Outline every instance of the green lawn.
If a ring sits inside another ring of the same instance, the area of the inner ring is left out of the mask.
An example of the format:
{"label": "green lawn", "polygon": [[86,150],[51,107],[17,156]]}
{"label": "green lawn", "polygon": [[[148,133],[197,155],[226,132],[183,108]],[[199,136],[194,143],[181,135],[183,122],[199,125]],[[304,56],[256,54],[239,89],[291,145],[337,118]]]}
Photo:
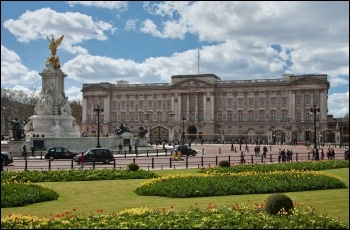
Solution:
{"label": "green lawn", "polygon": [[[172,198],[149,196],[138,196],[133,191],[146,179],[134,179],[132,180],[85,181],[77,182],[53,182],[39,183],[58,192],[60,196],[58,200],[34,204],[23,207],[1,209],[1,216],[5,216],[12,213],[32,215],[40,217],[65,213],[74,209],[79,213],[88,213],[93,212],[97,214],[98,210],[103,210],[103,213],[108,214],[125,209],[141,207],[158,208],[168,208],[172,206],[176,209],[186,208],[196,204],[200,207],[206,207],[210,204],[219,206],[223,205],[248,202],[253,203],[262,203],[270,194],[221,196],[215,197],[191,198]],[[292,200],[300,205],[315,207],[317,212],[322,213],[326,213],[332,217],[349,223],[349,188],[344,189],[322,190],[315,191],[297,192],[286,193]],[[341,178],[349,187],[349,168],[328,170],[325,171]],[[159,175],[195,173],[199,169],[188,169],[184,170],[164,170],[154,171]]]}

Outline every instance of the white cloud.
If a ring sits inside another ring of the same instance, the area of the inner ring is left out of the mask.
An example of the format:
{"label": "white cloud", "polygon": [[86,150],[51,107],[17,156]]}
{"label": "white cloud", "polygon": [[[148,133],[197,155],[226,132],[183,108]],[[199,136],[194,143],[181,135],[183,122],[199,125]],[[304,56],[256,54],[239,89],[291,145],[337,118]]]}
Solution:
{"label": "white cloud", "polygon": [[92,7],[97,7],[101,8],[114,9],[122,11],[126,10],[128,5],[126,1],[68,1],[66,2],[70,5],[69,6],[73,7],[76,5],[82,5]]}
{"label": "white cloud", "polygon": [[2,45],[1,46],[1,83],[4,84],[10,84],[17,85],[18,83],[30,85],[34,83],[35,81],[39,81],[41,78],[39,74],[35,71],[30,70],[21,63],[21,60],[19,56],[13,51],[8,49]]}
{"label": "white cloud", "polygon": [[328,114],[333,114],[333,117],[343,117],[347,114],[349,113],[349,91],[345,93],[335,93],[328,96]]}
{"label": "white cloud", "polygon": [[89,16],[76,12],[70,12],[60,13],[50,9],[51,8],[43,8],[35,11],[27,11],[16,20],[11,19],[7,20],[3,23],[4,28],[10,31],[17,39],[17,41],[27,43],[34,40],[45,39],[52,34],[56,37],[64,36],[64,42],[61,47],[69,53],[74,53],[86,54],[87,50],[79,46],[75,47],[76,44],[81,43],[85,41],[94,39],[103,41],[108,39],[104,32],[109,32],[113,34],[118,29],[111,24],[103,21],[95,21]]}

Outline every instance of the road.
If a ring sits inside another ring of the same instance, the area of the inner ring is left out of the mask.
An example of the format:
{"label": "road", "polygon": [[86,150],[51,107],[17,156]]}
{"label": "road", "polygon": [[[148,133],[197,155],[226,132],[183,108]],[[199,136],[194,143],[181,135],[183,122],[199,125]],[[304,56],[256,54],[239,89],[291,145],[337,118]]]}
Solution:
{"label": "road", "polygon": [[[231,144],[192,144],[191,148],[195,149],[198,152],[196,156],[182,157],[182,160],[177,160],[171,157],[169,149],[166,154],[162,149],[158,154],[154,153],[144,154],[114,154],[116,161],[109,164],[97,163],[84,163],[84,169],[113,169],[111,168],[122,169],[127,168],[127,165],[134,162],[138,164],[140,168],[148,170],[157,169],[172,169],[195,168],[214,166],[222,160],[227,160],[231,162],[231,164],[239,164],[240,156],[239,145],[235,144],[236,151],[231,151]],[[14,164],[4,166],[4,170],[24,170],[27,166],[27,170],[48,170],[71,169],[79,169],[81,166],[71,160],[56,160],[52,161],[46,160],[42,157],[38,156],[34,157],[28,156],[27,161],[22,157],[14,157]],[[245,158],[247,163],[261,163],[278,162],[278,149],[293,149],[293,161],[305,161],[312,158],[312,153],[303,145],[294,146],[286,145],[278,146],[276,145],[268,146],[267,158],[263,158],[260,151],[260,157],[254,156],[254,150],[255,145],[248,145],[249,149],[249,152],[245,152]],[[335,147],[335,159],[344,159],[344,148]],[[242,145],[243,150],[246,145]]]}

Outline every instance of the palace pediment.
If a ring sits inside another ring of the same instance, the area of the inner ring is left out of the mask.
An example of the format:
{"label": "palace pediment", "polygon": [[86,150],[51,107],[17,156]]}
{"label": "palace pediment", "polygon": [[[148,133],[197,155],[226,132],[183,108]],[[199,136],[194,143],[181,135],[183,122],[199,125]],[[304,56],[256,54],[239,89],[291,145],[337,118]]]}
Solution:
{"label": "palace pediment", "polygon": [[193,78],[190,78],[172,85],[171,87],[174,88],[185,88],[192,89],[204,87],[213,87],[213,84],[206,82],[205,81]]}
{"label": "palace pediment", "polygon": [[310,76],[306,76],[304,77],[300,77],[300,78],[295,80],[291,82],[293,85],[297,85],[314,84],[322,84],[327,83],[327,79],[319,77]]}
{"label": "palace pediment", "polygon": [[108,91],[109,89],[110,88],[106,87],[100,85],[90,84],[92,85],[84,86],[83,87],[82,92],[88,92],[103,91]]}

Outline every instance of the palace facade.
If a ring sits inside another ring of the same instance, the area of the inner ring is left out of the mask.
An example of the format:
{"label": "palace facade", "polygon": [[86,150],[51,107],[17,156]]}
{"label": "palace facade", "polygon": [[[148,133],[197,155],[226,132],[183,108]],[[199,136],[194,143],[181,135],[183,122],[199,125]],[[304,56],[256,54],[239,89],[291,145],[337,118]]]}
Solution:
{"label": "palace facade", "polygon": [[[114,133],[122,123],[126,124],[133,134],[137,136],[137,129],[142,125],[149,130],[148,138],[154,140],[167,140],[171,142],[184,139],[215,141],[230,141],[240,139],[246,139],[250,141],[264,140],[268,143],[279,141],[288,142],[296,141],[300,142],[309,141],[313,142],[315,126],[316,128],[316,137],[319,142],[335,142],[336,136],[330,130],[327,125],[327,101],[329,85],[326,74],[318,74],[297,75],[285,74],[281,79],[234,80],[223,81],[215,74],[201,74],[197,75],[175,75],[171,77],[171,83],[135,84],[130,84],[126,81],[119,81],[115,84],[104,82],[93,84],[83,84],[83,110],[81,131],[93,136],[96,135],[98,122],[101,137]],[[94,110],[98,105],[104,110],[98,117]],[[314,108],[319,112],[311,113]],[[317,114],[315,119],[313,114]]]}

